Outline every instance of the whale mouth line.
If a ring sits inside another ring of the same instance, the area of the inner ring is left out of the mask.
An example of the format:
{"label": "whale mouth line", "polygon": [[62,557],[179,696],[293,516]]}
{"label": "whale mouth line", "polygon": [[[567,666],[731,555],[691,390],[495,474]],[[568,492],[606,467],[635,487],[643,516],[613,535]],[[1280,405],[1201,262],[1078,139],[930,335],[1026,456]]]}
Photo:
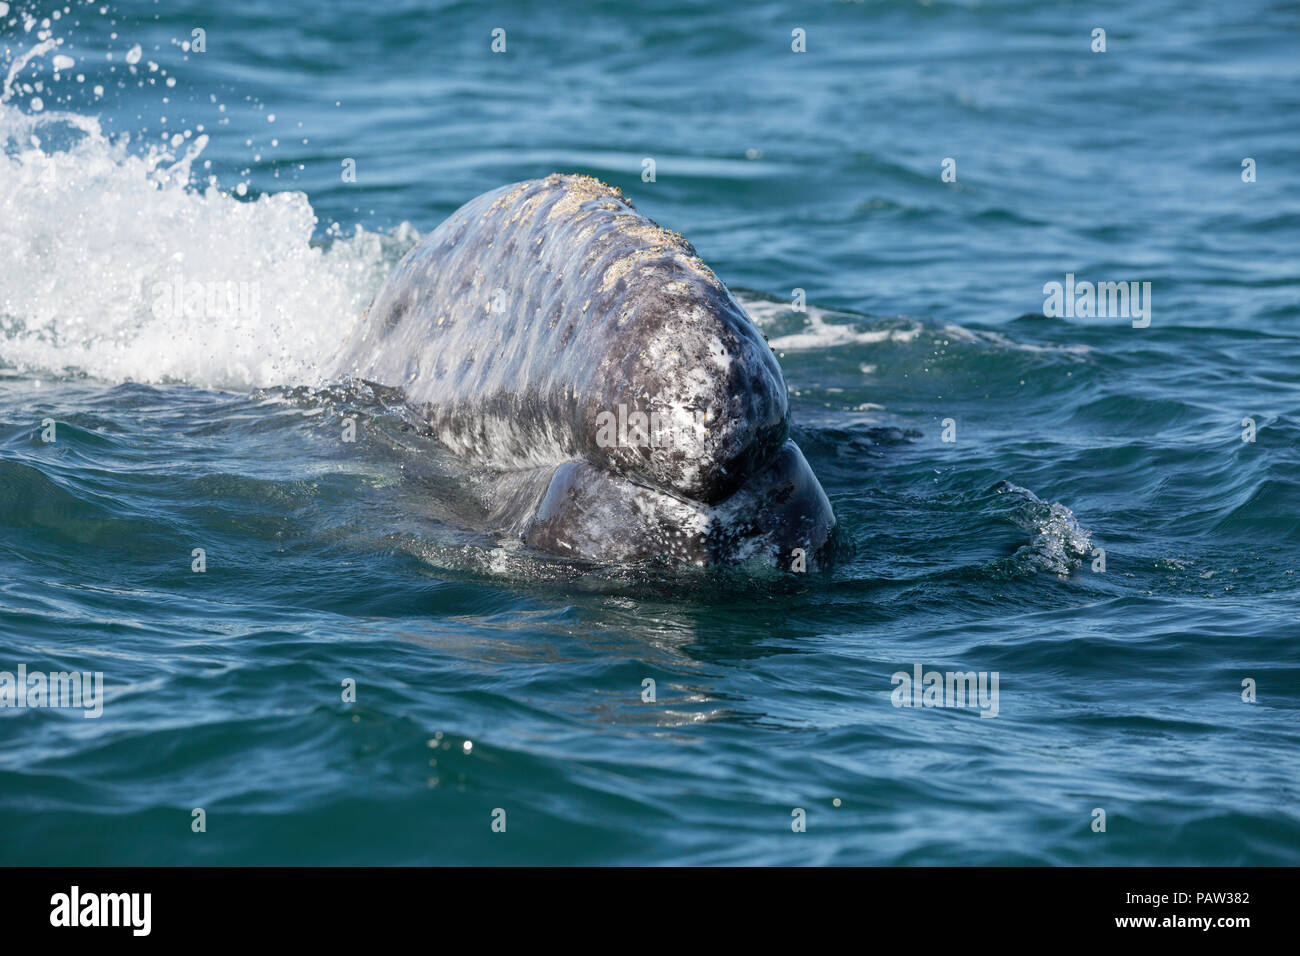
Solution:
{"label": "whale mouth line", "polygon": [[769,564],[780,564],[798,550],[808,555],[824,555],[836,523],[830,504],[805,458],[794,443],[787,441],[765,466],[751,473],[732,494],[714,504],[646,484],[581,458],[557,465],[530,516],[519,530],[524,543],[545,552],[603,562],[617,562],[664,558],[699,565],[736,564],[757,556]]}
{"label": "whale mouth line", "polygon": [[[737,480],[733,478],[733,473],[724,465],[717,466],[714,472],[724,480],[713,485],[727,489],[721,496],[701,497],[672,484],[659,482],[641,472],[624,472],[583,456],[582,461],[614,480],[621,480],[645,491],[666,497],[704,512],[714,512],[723,508],[738,495],[743,493],[746,487],[774,465],[781,453],[781,446],[777,446],[756,464],[748,463],[748,467],[736,469],[744,475]],[[742,461],[738,458],[732,461]]]}

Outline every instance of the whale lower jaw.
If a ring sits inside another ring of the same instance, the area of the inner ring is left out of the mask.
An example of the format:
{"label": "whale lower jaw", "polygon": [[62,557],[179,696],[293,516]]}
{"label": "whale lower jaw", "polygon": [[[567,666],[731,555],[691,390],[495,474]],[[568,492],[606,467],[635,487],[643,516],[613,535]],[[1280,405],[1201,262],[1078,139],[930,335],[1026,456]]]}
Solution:
{"label": "whale lower jaw", "polygon": [[829,501],[798,446],[787,440],[770,463],[755,473],[731,496],[713,505],[685,499],[632,482],[581,459],[557,466],[532,515],[518,531],[527,545],[554,554],[601,563],[638,563],[655,560],[706,566],[755,562],[800,572],[828,562],[835,521]]}

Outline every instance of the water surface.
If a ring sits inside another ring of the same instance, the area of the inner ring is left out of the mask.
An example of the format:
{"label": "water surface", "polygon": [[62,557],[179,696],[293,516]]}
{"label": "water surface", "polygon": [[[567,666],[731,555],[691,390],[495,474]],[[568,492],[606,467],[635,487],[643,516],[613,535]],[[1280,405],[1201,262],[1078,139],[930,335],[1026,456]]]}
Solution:
{"label": "water surface", "polygon": [[[1300,13],[1289,3],[857,3],[727,5],[589,4],[168,2],[0,5],[1,74],[50,39],[7,83],[0,129],[0,669],[103,671],[103,717],[52,709],[0,710],[0,862],[105,864],[464,863],[1210,864],[1300,863],[1297,775],[1300,403],[1297,148]],[[434,448],[365,395],[317,390],[325,366],[396,258],[461,204],[489,188],[554,171],[590,173],[622,188],[643,212],[687,236],[769,335],[790,385],[798,440],[836,508],[845,552],[830,575],[688,574],[559,566],[454,525]],[[1045,318],[1043,285],[1070,275],[1096,282],[1151,281],[1150,325],[1119,318]],[[999,710],[893,707],[891,674],[922,669],[999,673]],[[175,277],[256,287],[260,319],[155,314],[155,284]],[[204,28],[204,53],[181,46]]]}

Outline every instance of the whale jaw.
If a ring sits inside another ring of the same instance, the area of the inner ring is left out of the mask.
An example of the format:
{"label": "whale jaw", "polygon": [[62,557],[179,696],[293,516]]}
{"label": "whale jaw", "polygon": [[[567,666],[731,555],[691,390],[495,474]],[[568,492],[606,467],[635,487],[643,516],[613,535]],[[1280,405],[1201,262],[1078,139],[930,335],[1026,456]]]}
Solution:
{"label": "whale jaw", "polygon": [[739,564],[751,561],[799,572],[828,564],[835,521],[830,502],[796,444],[787,441],[769,464],[751,476],[734,494],[717,504],[705,504],[634,483],[580,459],[558,466],[532,517],[520,534],[527,545],[553,554],[605,564],[634,563],[657,559],[701,566]]}

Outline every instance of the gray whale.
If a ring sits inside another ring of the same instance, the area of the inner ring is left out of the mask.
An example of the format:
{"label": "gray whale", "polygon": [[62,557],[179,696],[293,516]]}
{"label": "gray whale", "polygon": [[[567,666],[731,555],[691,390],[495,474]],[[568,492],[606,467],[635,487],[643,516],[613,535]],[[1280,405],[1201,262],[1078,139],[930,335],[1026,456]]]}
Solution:
{"label": "gray whale", "polygon": [[686,240],[639,214],[619,190],[590,177],[553,175],[495,189],[468,202],[414,247],[394,269],[343,348],[337,375],[401,390],[410,416],[480,475],[475,479],[494,527],[546,552],[602,563],[659,559],[708,565],[756,560],[782,567],[813,566],[828,554],[836,521],[827,497],[798,447],[790,440],[787,390],[777,360],[756,326]]}

